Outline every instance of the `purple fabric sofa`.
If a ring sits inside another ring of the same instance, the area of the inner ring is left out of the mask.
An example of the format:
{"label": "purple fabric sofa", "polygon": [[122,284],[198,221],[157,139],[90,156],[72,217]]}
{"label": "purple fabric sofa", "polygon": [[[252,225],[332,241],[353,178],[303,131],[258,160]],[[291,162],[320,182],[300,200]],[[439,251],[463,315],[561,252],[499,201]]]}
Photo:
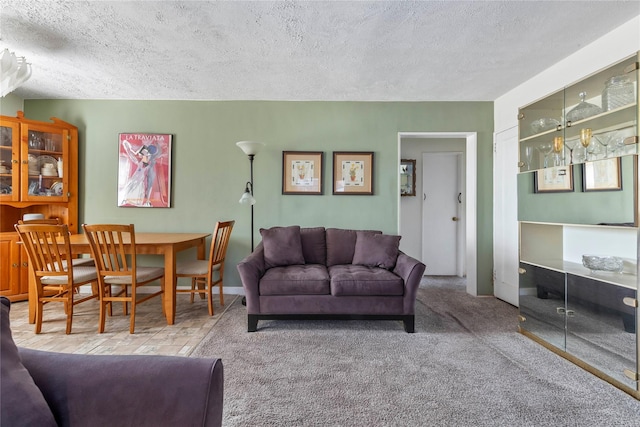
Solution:
{"label": "purple fabric sofa", "polygon": [[0,297],[1,322],[0,365],[0,426],[116,426],[221,426],[223,410],[223,366],[219,359],[190,358],[169,356],[135,356],[66,354],[18,348],[13,341],[9,321],[10,301]]}
{"label": "purple fabric sofa", "polygon": [[402,320],[406,332],[413,333],[415,328],[414,308],[417,289],[425,269],[424,264],[400,251],[399,246],[400,236],[387,235],[377,231],[362,231],[322,227],[308,228],[292,226],[261,229],[262,240],[251,254],[237,265],[245,293],[248,317],[248,332],[257,331],[258,320],[279,319],[350,319]]}

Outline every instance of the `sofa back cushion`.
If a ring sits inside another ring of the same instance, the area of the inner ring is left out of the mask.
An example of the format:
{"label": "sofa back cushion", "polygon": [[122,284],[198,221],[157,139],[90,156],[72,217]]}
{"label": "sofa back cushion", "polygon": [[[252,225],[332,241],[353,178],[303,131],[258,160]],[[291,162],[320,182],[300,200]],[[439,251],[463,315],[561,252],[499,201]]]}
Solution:
{"label": "sofa back cushion", "polygon": [[[326,230],[327,260],[326,266],[352,264],[356,243],[357,234],[355,230],[328,228]],[[381,234],[381,231],[368,230],[367,233]]]}
{"label": "sofa back cushion", "polygon": [[370,267],[378,267],[389,270],[395,267],[396,262],[398,255],[400,236],[381,234],[375,234],[370,232],[360,231],[356,231],[356,242],[352,264],[357,265],[362,265]]}
{"label": "sofa back cushion", "polygon": [[305,264],[305,259],[302,250],[301,235],[299,226],[290,226],[286,227],[273,227],[269,229],[260,229],[264,251],[264,256],[265,266],[267,269],[279,266],[296,265],[300,265]]}
{"label": "sofa back cushion", "polygon": [[42,393],[23,364],[11,335],[9,314],[10,310],[10,301],[2,296],[0,303],[0,326],[1,330],[0,343],[0,426],[15,426],[19,425],[30,426],[57,426],[56,421]]}
{"label": "sofa back cushion", "polygon": [[300,232],[301,234],[301,241],[304,258],[306,264],[317,264],[326,265],[326,246],[325,227],[315,227],[313,228],[301,228]]}

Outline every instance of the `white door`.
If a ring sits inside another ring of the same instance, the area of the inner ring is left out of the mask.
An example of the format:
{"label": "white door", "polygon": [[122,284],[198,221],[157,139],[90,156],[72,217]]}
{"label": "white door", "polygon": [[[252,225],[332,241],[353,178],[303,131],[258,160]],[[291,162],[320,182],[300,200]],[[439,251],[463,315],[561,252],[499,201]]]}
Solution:
{"label": "white door", "polygon": [[460,235],[460,227],[464,224],[462,216],[462,197],[459,165],[461,157],[461,153],[423,153],[423,211],[422,220],[423,224],[422,249],[423,253],[422,260],[427,267],[425,274],[430,275],[458,275],[460,271],[459,265]]}
{"label": "white door", "polygon": [[518,291],[519,278],[518,273],[518,233],[517,210],[517,193],[518,153],[517,126],[496,134],[494,138],[494,219],[494,296],[516,306],[519,304]]}

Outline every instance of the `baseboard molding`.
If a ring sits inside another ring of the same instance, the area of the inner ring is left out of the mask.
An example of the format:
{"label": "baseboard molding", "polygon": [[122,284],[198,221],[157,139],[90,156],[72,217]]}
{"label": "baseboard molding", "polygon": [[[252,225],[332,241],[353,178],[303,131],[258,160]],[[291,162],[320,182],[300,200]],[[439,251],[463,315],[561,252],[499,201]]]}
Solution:
{"label": "baseboard molding", "polygon": [[[239,286],[226,286],[222,289],[225,295],[245,295],[243,287]],[[156,286],[144,286],[139,288],[138,293],[142,294],[153,293],[155,290]],[[91,293],[91,285],[85,285],[80,287],[80,293]],[[177,289],[188,289],[188,286],[179,285]]]}

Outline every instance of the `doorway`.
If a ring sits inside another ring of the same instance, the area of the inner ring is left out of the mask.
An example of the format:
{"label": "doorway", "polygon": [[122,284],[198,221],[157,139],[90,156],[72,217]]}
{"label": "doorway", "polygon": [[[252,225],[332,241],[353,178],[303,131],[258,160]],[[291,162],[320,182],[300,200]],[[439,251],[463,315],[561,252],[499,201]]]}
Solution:
{"label": "doorway", "polygon": [[[466,195],[463,200],[463,219],[460,226],[464,227],[465,239],[461,253],[464,258],[464,264],[466,271],[466,289],[468,294],[478,296],[477,283],[477,189],[476,185],[477,169],[477,132],[398,132],[398,166],[402,157],[403,143],[407,146],[414,144],[418,139],[421,146],[426,147],[441,139],[462,139],[465,153],[463,169],[465,173],[464,184]],[[398,234],[403,235],[403,239],[400,241],[401,249],[416,258],[420,259],[422,255],[422,177],[422,167],[417,170],[416,190],[418,197],[400,197],[400,177],[398,173]]]}
{"label": "doorway", "polygon": [[463,152],[424,152],[422,156],[422,262],[429,266],[428,275],[433,276],[465,276],[464,261],[462,254],[464,245],[464,212],[462,208],[463,198],[462,177],[462,166]]}

